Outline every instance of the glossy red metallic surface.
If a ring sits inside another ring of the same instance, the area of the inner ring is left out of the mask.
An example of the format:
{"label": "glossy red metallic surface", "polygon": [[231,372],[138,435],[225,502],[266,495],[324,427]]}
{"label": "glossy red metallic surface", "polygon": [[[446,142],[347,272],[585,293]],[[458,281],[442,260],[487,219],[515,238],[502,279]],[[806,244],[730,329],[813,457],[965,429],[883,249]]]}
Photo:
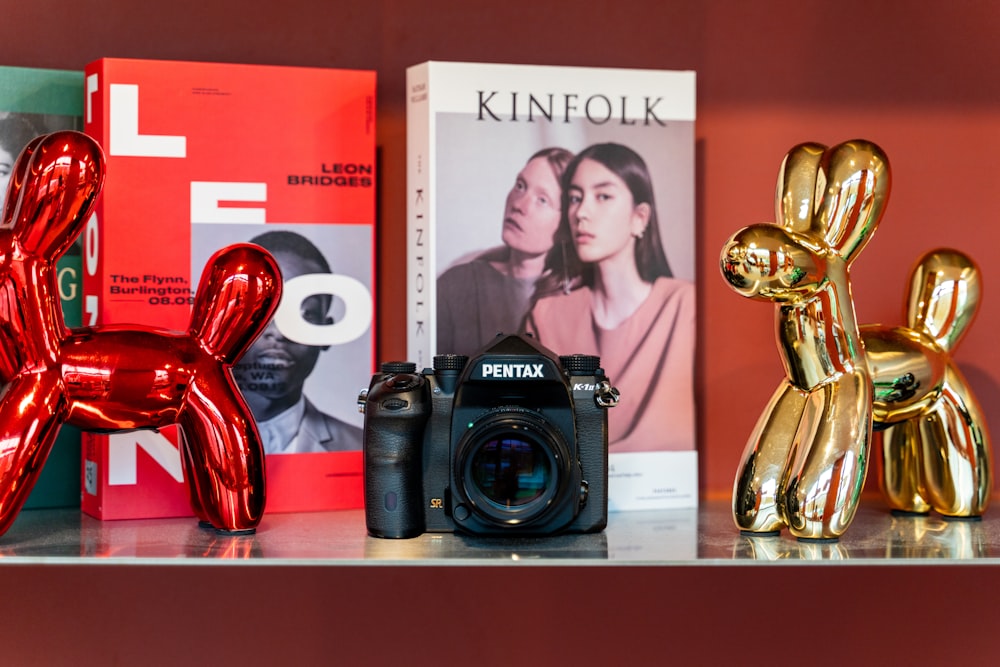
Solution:
{"label": "glossy red metallic surface", "polygon": [[84,228],[105,180],[103,150],[88,136],[75,132],[57,132],[32,141],[14,166],[0,226],[0,380],[7,384],[0,396],[0,535],[10,527],[35,483],[62,423],[69,423],[85,430],[108,432],[179,425],[181,455],[196,517],[227,533],[251,531],[258,525],[265,507],[264,456],[256,424],[233,379],[230,368],[265,327],[280,299],[281,277],[275,260],[261,247],[241,243],[220,250],[209,260],[199,284],[187,333],[133,325],[68,329],[63,320],[56,282],[56,262]]}

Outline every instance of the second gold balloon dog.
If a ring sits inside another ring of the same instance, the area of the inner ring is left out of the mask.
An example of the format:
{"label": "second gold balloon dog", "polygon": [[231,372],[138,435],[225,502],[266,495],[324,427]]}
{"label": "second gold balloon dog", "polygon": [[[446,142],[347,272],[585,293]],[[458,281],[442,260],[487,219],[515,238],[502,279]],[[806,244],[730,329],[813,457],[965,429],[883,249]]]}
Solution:
{"label": "second gold balloon dog", "polygon": [[990,442],[981,408],[951,356],[974,317],[980,303],[981,281],[979,269],[967,255],[952,249],[938,249],[924,254],[911,275],[906,303],[906,326],[897,327],[867,325],[860,328],[874,387],[874,443],[880,488],[891,509],[914,513],[925,513],[932,509],[947,517],[976,518],[986,510],[992,489]]}
{"label": "second gold balloon dog", "polygon": [[736,477],[733,503],[734,517],[739,528],[754,533],[776,532],[784,527],[801,539],[830,539],[839,537],[849,526],[856,511],[865,478],[871,441],[873,389],[851,295],[849,266],[871,238],[887,202],[890,188],[889,162],[880,147],[858,139],[829,148],[812,142],[794,147],[784,158],[776,190],[776,223],[756,224],[738,231],[725,245],[720,262],[724,277],[737,292],[750,298],[776,302],[776,336],[786,375],[763,412],[747,443]]}

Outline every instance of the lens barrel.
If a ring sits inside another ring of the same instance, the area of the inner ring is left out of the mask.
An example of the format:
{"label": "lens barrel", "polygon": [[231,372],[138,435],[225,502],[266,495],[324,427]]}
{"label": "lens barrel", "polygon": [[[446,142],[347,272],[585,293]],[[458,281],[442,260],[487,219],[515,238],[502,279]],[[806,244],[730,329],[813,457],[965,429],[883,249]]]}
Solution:
{"label": "lens barrel", "polygon": [[[466,505],[470,515],[488,525],[511,528],[540,524],[562,516],[568,489],[573,488],[571,451],[561,432],[540,413],[516,406],[493,409],[473,423],[458,443],[455,459],[460,505]],[[466,509],[460,507],[455,519],[461,519]]]}

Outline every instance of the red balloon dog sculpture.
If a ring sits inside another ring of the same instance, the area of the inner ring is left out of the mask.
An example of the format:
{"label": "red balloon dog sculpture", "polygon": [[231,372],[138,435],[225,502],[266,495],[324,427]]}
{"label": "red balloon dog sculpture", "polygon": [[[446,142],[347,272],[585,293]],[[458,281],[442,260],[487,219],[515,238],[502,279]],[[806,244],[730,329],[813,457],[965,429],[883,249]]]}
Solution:
{"label": "red balloon dog sculpture", "polygon": [[225,248],[211,257],[200,281],[187,333],[133,325],[66,328],[56,284],[56,262],[82,231],[103,185],[105,160],[100,146],[85,134],[65,131],[34,139],[19,156],[12,174],[0,224],[0,378],[6,385],[0,394],[0,535],[9,529],[35,483],[62,423],[72,424],[84,430],[106,432],[178,426],[180,450],[193,508],[198,519],[224,532],[254,532],[265,507],[264,457],[257,426],[233,379],[230,368],[266,326],[281,297],[281,276],[273,257],[257,246],[242,243]]}

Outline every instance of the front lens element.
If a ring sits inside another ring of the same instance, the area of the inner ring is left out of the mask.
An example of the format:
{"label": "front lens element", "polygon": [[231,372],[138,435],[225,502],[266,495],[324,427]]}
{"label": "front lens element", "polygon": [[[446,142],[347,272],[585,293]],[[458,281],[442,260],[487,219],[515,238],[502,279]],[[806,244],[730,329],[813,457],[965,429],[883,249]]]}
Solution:
{"label": "front lens element", "polygon": [[552,479],[552,470],[547,456],[542,446],[520,434],[513,433],[505,435],[493,437],[482,443],[473,455],[470,466],[471,479],[482,496],[501,507],[514,508],[528,504],[543,496]]}

